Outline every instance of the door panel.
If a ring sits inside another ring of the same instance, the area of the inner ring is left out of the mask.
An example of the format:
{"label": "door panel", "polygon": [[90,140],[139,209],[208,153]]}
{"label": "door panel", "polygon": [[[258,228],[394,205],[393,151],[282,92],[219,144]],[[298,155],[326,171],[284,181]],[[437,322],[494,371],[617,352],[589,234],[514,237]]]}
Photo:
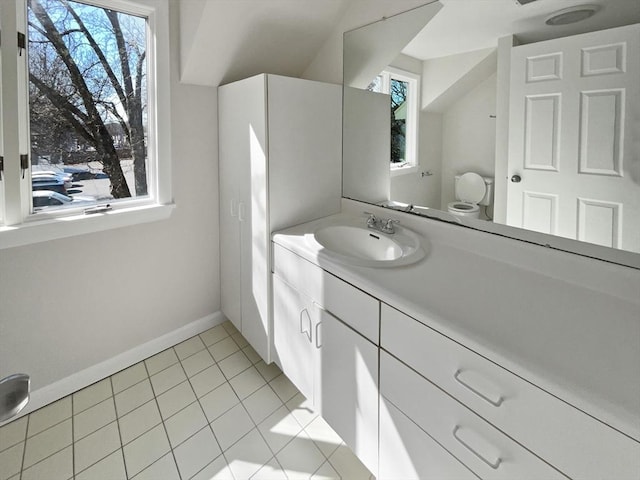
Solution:
{"label": "door panel", "polygon": [[640,166],[640,132],[637,126],[640,108],[640,25],[633,25],[514,47],[511,58],[511,81],[508,179],[517,174],[522,180],[508,182],[506,224],[640,253],[640,189],[637,176]]}
{"label": "door panel", "polygon": [[316,349],[312,346],[312,337],[314,328],[317,323],[316,310],[311,299],[296,290],[278,277],[274,275],[273,280],[274,355],[275,361],[286,374],[289,379],[307,399],[313,400]]}
{"label": "door panel", "polygon": [[221,308],[224,314],[238,329],[242,331],[241,298],[241,280],[240,258],[241,254],[240,227],[238,215],[240,199],[239,186],[241,182],[241,171],[242,153],[238,146],[237,125],[240,120],[238,116],[233,114],[235,99],[238,94],[237,89],[232,86],[219,88],[219,108],[220,116],[228,120],[219,123],[219,194],[220,210],[219,219],[220,241]]}
{"label": "door panel", "polygon": [[318,309],[320,321],[319,328],[316,329],[319,334],[313,343],[319,350],[317,380],[314,395],[316,406],[321,415],[355,453],[370,471],[377,472],[378,383],[378,348],[353,330],[324,310]]}

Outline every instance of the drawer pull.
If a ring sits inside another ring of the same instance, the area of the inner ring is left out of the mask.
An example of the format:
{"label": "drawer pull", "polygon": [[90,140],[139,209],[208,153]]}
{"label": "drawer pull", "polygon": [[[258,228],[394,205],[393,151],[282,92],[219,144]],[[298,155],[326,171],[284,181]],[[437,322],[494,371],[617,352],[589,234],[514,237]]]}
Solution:
{"label": "drawer pull", "polygon": [[496,448],[475,432],[469,429],[457,425],[453,430],[454,438],[472,453],[493,469],[498,469],[502,461],[502,460]]}
{"label": "drawer pull", "polygon": [[[498,408],[504,402],[504,397],[497,393],[488,391],[494,387],[483,378],[471,371],[464,371],[460,369],[455,372],[454,377],[456,381],[474,393]],[[483,393],[483,389],[486,393]]]}
{"label": "drawer pull", "polygon": [[[311,341],[311,318],[307,309],[306,308],[300,311],[300,333],[306,335],[310,343]],[[306,330],[303,324],[303,317],[304,317],[306,316],[309,326]]]}

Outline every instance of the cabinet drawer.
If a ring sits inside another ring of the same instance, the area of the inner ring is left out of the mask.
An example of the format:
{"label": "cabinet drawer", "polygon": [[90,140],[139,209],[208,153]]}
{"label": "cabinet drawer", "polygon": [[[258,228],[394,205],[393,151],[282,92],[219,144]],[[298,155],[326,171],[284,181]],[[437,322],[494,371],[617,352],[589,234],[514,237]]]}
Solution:
{"label": "cabinet drawer", "polygon": [[569,476],[582,479],[611,478],[639,478],[640,466],[640,444],[472,351],[402,313],[384,304],[381,311],[381,346],[520,443]]}
{"label": "cabinet drawer", "polygon": [[372,297],[277,244],[273,244],[274,254],[273,268],[275,274],[310,297],[317,303],[342,321],[350,326],[375,344],[379,344],[379,301]]}
{"label": "cabinet drawer", "polygon": [[444,393],[431,383],[385,352],[381,352],[380,383],[383,401],[389,401],[405,414],[447,450],[481,478],[503,479],[510,480],[515,478],[528,479],[554,479],[566,477],[501,432],[479,416]]}
{"label": "cabinet drawer", "polygon": [[379,479],[384,480],[394,479],[415,480],[433,479],[442,480],[477,480],[477,476],[442,447],[410,419],[392,404],[382,398],[380,412],[380,444]]}

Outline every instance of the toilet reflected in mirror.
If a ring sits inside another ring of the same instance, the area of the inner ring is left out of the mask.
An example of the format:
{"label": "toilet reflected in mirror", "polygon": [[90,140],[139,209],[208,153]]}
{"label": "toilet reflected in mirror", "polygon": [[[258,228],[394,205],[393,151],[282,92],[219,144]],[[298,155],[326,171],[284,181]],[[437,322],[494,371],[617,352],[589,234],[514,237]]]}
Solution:
{"label": "toilet reflected in mirror", "polygon": [[494,179],[490,177],[484,177],[472,172],[468,172],[461,175],[455,175],[455,195],[456,201],[448,203],[447,207],[447,211],[454,215],[482,219],[492,219],[492,214],[490,208],[492,204],[493,192],[493,183]]}

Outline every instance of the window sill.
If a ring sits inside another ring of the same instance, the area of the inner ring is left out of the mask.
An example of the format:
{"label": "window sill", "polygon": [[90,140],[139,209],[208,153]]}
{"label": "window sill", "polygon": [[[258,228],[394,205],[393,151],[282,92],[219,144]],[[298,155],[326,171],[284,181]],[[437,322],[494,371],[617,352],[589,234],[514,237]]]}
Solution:
{"label": "window sill", "polygon": [[390,173],[391,177],[392,177],[409,174],[413,173],[417,173],[419,169],[419,165],[405,165],[407,166],[397,167],[393,167],[390,169]]}
{"label": "window sill", "polygon": [[35,221],[14,226],[0,226],[0,249],[16,247],[80,235],[162,220],[169,218],[176,204],[154,204],[110,211],[103,213],[88,215],[83,214]]}

